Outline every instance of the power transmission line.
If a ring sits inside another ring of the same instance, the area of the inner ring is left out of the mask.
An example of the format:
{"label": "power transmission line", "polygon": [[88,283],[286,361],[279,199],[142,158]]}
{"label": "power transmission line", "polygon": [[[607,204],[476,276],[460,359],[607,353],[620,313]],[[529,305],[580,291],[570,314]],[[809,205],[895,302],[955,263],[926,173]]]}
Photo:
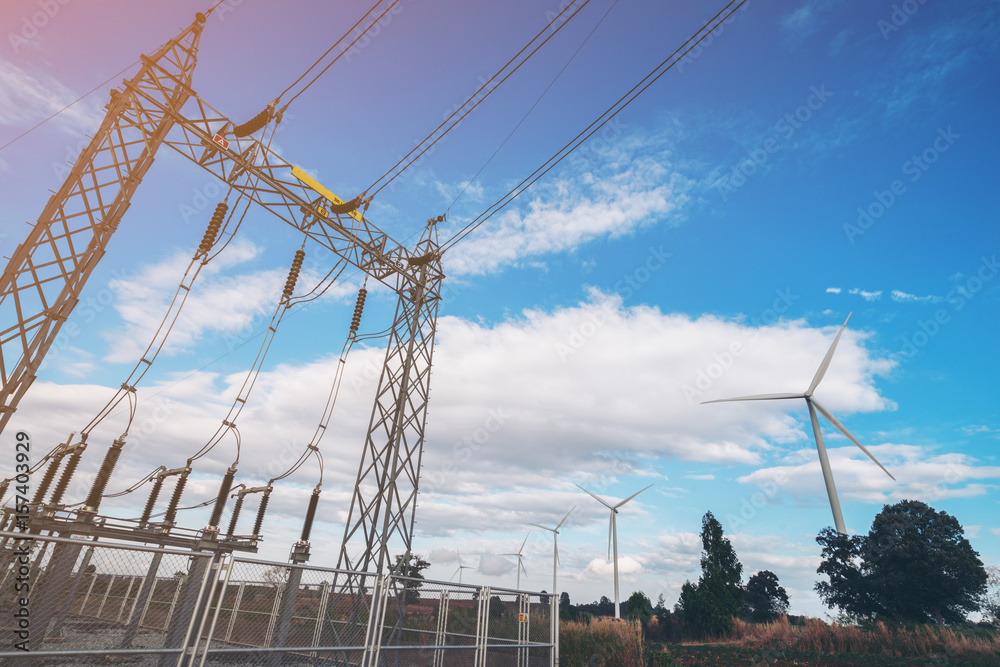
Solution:
{"label": "power transmission line", "polygon": [[441,246],[442,253],[452,247],[506,206],[563,160],[569,154],[599,130],[694,48],[737,10],[745,4],[747,0],[732,0],[641,80],[614,103],[602,114],[568,142],[540,166],[445,242]]}

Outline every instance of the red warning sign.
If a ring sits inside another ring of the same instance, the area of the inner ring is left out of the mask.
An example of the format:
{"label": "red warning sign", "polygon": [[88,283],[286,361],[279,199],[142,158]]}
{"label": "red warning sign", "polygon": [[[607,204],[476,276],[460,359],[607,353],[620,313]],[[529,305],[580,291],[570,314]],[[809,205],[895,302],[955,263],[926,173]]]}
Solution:
{"label": "red warning sign", "polygon": [[212,136],[213,141],[225,149],[228,149],[230,144],[225,138],[218,134],[214,134],[213,138]]}

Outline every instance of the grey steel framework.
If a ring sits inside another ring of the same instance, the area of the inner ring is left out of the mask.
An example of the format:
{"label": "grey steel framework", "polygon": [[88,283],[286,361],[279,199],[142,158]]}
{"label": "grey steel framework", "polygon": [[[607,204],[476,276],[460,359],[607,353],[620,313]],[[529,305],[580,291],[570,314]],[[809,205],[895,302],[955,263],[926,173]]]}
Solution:
{"label": "grey steel framework", "polygon": [[[199,15],[196,21],[152,56],[143,58],[140,72],[112,97],[104,123],[5,270],[0,297],[0,316],[6,328],[0,333],[3,397],[0,432],[28,388],[49,346],[77,302],[83,286],[101,257],[133,194],[161,145],[173,148],[308,237],[398,293],[398,305],[363,452],[340,559],[341,566],[386,571],[390,545],[407,554],[410,550],[425,426],[430,372],[442,275],[435,220],[429,221],[421,240],[412,251],[401,246],[357,213],[330,213],[336,203],[294,175],[292,165],[252,137],[234,137],[234,123],[199,97],[190,85],[205,16]],[[71,535],[78,527],[71,518],[57,526],[45,527]],[[137,532],[137,540],[163,544]]]}
{"label": "grey steel framework", "polygon": [[[0,532],[4,547],[0,549],[0,605],[9,610],[17,609],[10,584],[19,544],[29,544],[32,590],[30,654],[14,650],[12,640],[0,647],[0,663],[67,664],[111,664],[126,660],[131,664],[156,665],[360,665],[548,667],[555,659],[550,629],[557,602],[555,595],[414,579],[309,566],[253,560],[228,555],[46,537]],[[53,547],[73,542],[81,547],[81,554],[63,570],[52,570]],[[71,583],[64,596],[42,603],[55,575]],[[337,579],[363,583],[357,590],[337,590]],[[45,615],[49,631],[34,620]],[[322,641],[326,635],[338,638],[336,643]]]}
{"label": "grey steel framework", "polygon": [[[169,111],[183,106],[192,93],[190,86],[202,24],[197,21],[150,57],[144,57],[142,68],[113,99],[101,127],[79,157],[59,191],[52,196],[24,242],[14,251],[0,281],[0,377],[0,433],[33,381],[44,356],[78,300],[82,290],[130,204],[130,200],[176,119]],[[158,100],[158,105],[139,105],[140,97]]]}

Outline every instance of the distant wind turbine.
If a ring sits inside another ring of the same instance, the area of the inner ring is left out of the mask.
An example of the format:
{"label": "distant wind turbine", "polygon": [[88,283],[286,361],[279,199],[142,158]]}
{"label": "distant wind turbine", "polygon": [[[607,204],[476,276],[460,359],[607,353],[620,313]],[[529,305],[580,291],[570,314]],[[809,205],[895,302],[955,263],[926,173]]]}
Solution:
{"label": "distant wind turbine", "polygon": [[553,533],[554,546],[553,573],[553,595],[558,596],[557,587],[557,566],[559,562],[557,536],[560,528],[575,508],[575,507],[570,510],[558,524],[553,528],[548,527],[537,524],[528,524]]}
{"label": "distant wind turbine", "polygon": [[835,338],[808,388],[804,393],[792,394],[768,394],[707,401],[702,403],[714,403],[736,401],[765,400],[778,400],[804,398],[808,407],[823,475],[837,531],[842,534],[847,534],[827,453],[823,439],[817,415],[817,411],[821,414],[838,430],[859,448],[891,478],[895,479],[889,472],[838,420],[815,399],[813,394],[823,378],[830,364],[837,345],[851,315],[850,313]]}
{"label": "distant wind turbine", "polygon": [[524,540],[518,552],[514,553],[501,554],[500,555],[517,557],[518,561],[517,566],[517,580],[516,589],[520,591],[520,576],[522,569],[527,574],[523,566],[523,549],[530,534],[530,530]]}
{"label": "distant wind turbine", "polygon": [[462,582],[462,570],[467,569],[475,569],[471,566],[464,566],[461,559],[460,552],[457,551],[458,556],[458,560],[459,566],[453,574],[451,579],[454,580],[455,576],[458,575],[458,583],[461,584]]}
{"label": "distant wind turbine", "polygon": [[559,622],[558,605],[560,600],[557,585],[557,566],[559,562],[557,537],[560,528],[575,508],[574,506],[555,527],[551,528],[537,524],[528,524],[549,531],[553,533],[554,548],[553,567],[553,588],[552,593],[556,607],[551,615],[551,622],[550,637],[554,638],[553,664],[559,665]]}
{"label": "distant wind turbine", "polygon": [[610,560],[613,546],[614,591],[615,615],[616,620],[620,618],[619,601],[619,585],[618,552],[616,520],[617,510],[635,497],[652,486],[651,484],[613,506],[603,499],[577,484],[576,486],[598,501],[610,510],[609,535],[608,546]]}

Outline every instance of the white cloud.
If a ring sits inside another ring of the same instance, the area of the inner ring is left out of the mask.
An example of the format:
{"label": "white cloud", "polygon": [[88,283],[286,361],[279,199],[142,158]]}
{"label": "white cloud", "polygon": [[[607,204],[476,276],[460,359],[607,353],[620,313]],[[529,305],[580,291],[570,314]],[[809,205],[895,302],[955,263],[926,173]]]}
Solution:
{"label": "white cloud", "polygon": [[[0,125],[32,125],[48,117],[74,102],[80,96],[55,79],[45,75],[35,76],[0,57]],[[92,130],[100,124],[104,116],[98,105],[87,100],[82,100],[58,115],[53,122],[77,135]]]}
{"label": "white cloud", "polygon": [[[167,340],[163,353],[169,355],[184,351],[206,334],[214,334],[228,341],[231,348],[244,342],[248,334],[264,329],[277,305],[287,273],[287,268],[237,273],[230,270],[247,264],[259,257],[262,249],[249,241],[237,238],[200,271]],[[104,360],[115,362],[136,362],[154,337],[191,260],[189,252],[179,251],[168,258],[144,268],[138,275],[112,280],[108,286],[114,296],[114,306],[125,323],[125,327],[105,332],[110,348]],[[323,277],[305,269],[300,275],[296,295],[306,292]],[[354,288],[345,283],[336,285],[323,298],[339,298]]]}
{"label": "white cloud", "polygon": [[826,289],[826,292],[829,293],[840,294],[842,290],[841,288],[837,287],[831,287]]}
{"label": "white cloud", "polygon": [[[601,577],[613,576],[614,570],[614,566],[613,562],[605,560],[599,558],[595,558],[588,564],[585,572],[579,576],[586,576],[591,575]],[[643,564],[631,556],[626,555],[618,557],[618,565],[619,575],[633,575],[642,574],[644,571]]]}
{"label": "white cloud", "polygon": [[686,479],[697,480],[702,480],[707,481],[716,479],[713,474],[686,474],[685,477]]}
{"label": "white cloud", "polygon": [[917,302],[938,303],[944,300],[940,297],[931,295],[921,297],[898,290],[892,290],[891,295],[892,300],[903,303],[912,302]]}
{"label": "white cloud", "polygon": [[490,576],[500,576],[513,571],[516,566],[516,564],[505,558],[494,554],[485,554],[481,556],[477,572]]}
{"label": "white cloud", "polygon": [[[661,223],[678,224],[682,219],[682,212],[695,185],[693,180],[681,174],[666,139],[659,137],[635,137],[627,135],[618,138],[615,144],[599,156],[600,160],[583,160],[579,175],[536,184],[530,193],[524,193],[521,197],[530,201],[506,209],[474,231],[445,255],[445,270],[449,275],[484,274],[546,254],[568,251],[595,239],[627,236],[642,228]],[[449,238],[466,220],[458,219],[454,230],[442,232],[442,238]]]}
{"label": "white cloud", "polygon": [[[916,499],[931,503],[943,499],[981,496],[997,486],[980,483],[976,480],[1000,480],[1000,467],[979,465],[978,461],[966,455],[954,453],[936,454],[924,447],[889,443],[869,443],[865,446],[896,478],[895,482],[890,479],[858,449],[852,445],[841,447],[830,447],[828,441],[828,452],[839,495],[842,501],[846,498],[874,504],[890,503],[905,499]],[[784,464],[761,469],[738,479],[741,483],[758,484],[769,482],[778,485],[778,499],[789,494],[802,498],[810,497],[817,499],[826,495],[817,483],[823,476],[814,450],[804,449],[786,458]]]}
{"label": "white cloud", "polygon": [[990,527],[989,532],[998,537],[1000,537],[1000,528],[991,528]]}
{"label": "white cloud", "polygon": [[880,299],[882,292],[881,290],[872,292],[861,290],[857,288],[852,288],[848,293],[852,295],[859,295],[864,299],[869,302],[876,301]]}
{"label": "white cloud", "polygon": [[[580,500],[574,481],[601,495],[625,497],[607,489],[619,476],[662,476],[659,466],[672,459],[728,464],[760,464],[778,448],[808,446],[806,414],[800,405],[697,405],[701,399],[805,388],[838,327],[812,328],[802,321],[781,322],[757,330],[736,320],[668,314],[647,306],[624,307],[618,298],[594,291],[586,302],[548,312],[529,311],[492,327],[454,317],[440,317],[435,358],[434,397],[423,460],[419,530],[428,536],[497,530],[521,531],[526,522],[554,525]],[[332,356],[301,365],[283,364],[261,373],[238,425],[243,438],[239,478],[256,485],[283,471],[299,455],[314,431],[338,362]],[[174,373],[139,388],[138,426],[165,411],[156,401],[167,401],[167,418],[131,435],[122,463],[121,487],[158,465],[178,466],[215,432],[245,377],[245,370],[226,375]],[[343,520],[376,383],[366,369],[381,367],[383,351],[377,349],[355,349],[348,361],[334,418],[322,445],[327,464],[323,504],[335,508],[328,520]],[[854,412],[890,409],[894,406],[875,389],[874,379],[894,366],[864,349],[865,335],[848,328],[818,395],[842,419]],[[15,415],[46,441],[59,442],[88,421],[111,393],[110,388],[37,382]],[[696,390],[697,378],[737,341],[746,347],[710,385]],[[205,474],[220,474],[234,456],[234,442],[226,438],[206,460]],[[92,442],[110,442],[123,429],[122,414],[95,430]],[[608,519],[596,502],[571,516],[567,525]],[[623,509],[624,514],[644,515],[642,495]],[[85,457],[83,468],[96,468],[101,454]],[[296,475],[308,483],[313,465]],[[684,387],[701,393],[689,401]]]}

